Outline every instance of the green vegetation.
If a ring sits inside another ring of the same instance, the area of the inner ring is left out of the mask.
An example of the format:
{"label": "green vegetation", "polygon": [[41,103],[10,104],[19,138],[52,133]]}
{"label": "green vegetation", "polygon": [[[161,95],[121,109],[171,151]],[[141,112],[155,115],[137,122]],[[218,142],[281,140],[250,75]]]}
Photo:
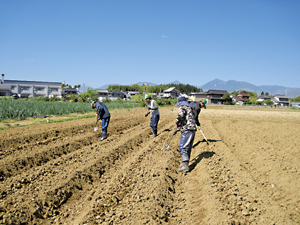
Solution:
{"label": "green vegetation", "polygon": [[300,96],[297,96],[299,97],[289,99],[291,103],[292,102],[300,102]]}
{"label": "green vegetation", "polygon": [[67,100],[73,102],[85,102],[98,101],[97,97],[98,93],[96,89],[88,88],[86,92],[78,94],[78,95],[73,94],[71,95],[67,95],[65,99],[63,100],[65,101]]}
{"label": "green vegetation", "polygon": [[272,100],[268,99],[269,100],[263,100],[265,101],[261,102],[261,105],[265,105],[272,106],[274,105],[274,102]]}
{"label": "green vegetation", "polygon": [[[19,100],[4,100],[1,97],[0,106],[0,121],[7,120],[23,120],[29,118],[41,118],[51,116],[57,116],[66,115],[74,113],[78,113],[81,114],[90,112],[95,111],[90,107],[90,103],[84,103],[76,102],[78,103],[66,102],[59,102],[41,101]],[[105,103],[109,110],[121,108],[127,108],[140,107],[140,104],[132,102],[128,102],[122,101],[123,102],[116,101],[113,101]]]}
{"label": "green vegetation", "polygon": [[[172,106],[170,105],[174,106],[176,104],[177,100],[178,99],[170,99],[172,98],[164,99],[157,99],[154,97],[152,98],[156,100],[156,101],[159,106]],[[144,95],[140,94],[136,94],[131,97],[132,102],[137,103],[142,107],[148,106],[148,104],[144,99]],[[108,100],[104,100],[103,102],[104,102]]]}
{"label": "green vegetation", "polygon": [[225,93],[227,94],[225,94],[221,97],[225,100],[225,104],[224,102],[225,105],[230,105],[234,104],[232,100],[232,99],[229,94]]}
{"label": "green vegetation", "polygon": [[54,115],[64,115],[74,113],[85,113],[90,111],[88,103],[75,104],[67,102],[44,102],[34,101],[12,100],[6,101],[0,101],[0,121],[10,119],[22,120],[24,119],[31,118],[44,117]]}
{"label": "green vegetation", "polygon": [[176,87],[176,89],[183,93],[185,93],[187,94],[191,92],[202,92],[203,90],[194,86],[187,84],[188,85],[178,84],[169,84],[163,85],[163,84],[152,86],[142,85],[134,84],[130,86],[128,85],[110,85],[106,88],[109,92],[116,91],[121,91],[125,92],[130,91],[138,91],[141,93],[159,93],[164,91],[171,87]]}

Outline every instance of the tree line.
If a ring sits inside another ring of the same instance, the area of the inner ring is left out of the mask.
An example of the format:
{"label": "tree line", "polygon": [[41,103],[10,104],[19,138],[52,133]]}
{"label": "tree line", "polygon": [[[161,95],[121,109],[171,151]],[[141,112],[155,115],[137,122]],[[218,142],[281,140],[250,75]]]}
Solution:
{"label": "tree line", "polygon": [[159,93],[164,91],[171,87],[174,87],[182,93],[186,93],[187,94],[193,92],[202,92],[203,90],[194,86],[187,84],[186,85],[182,84],[163,84],[152,86],[150,86],[146,84],[141,85],[135,84],[131,85],[110,85],[105,89],[110,92],[117,91],[125,92],[130,91],[137,91],[140,93]]}

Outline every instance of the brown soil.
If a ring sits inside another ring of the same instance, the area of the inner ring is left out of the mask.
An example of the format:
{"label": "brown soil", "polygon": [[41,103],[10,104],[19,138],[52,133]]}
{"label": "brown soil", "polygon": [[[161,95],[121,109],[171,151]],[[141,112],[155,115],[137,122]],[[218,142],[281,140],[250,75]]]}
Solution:
{"label": "brown soil", "polygon": [[159,224],[300,224],[300,154],[298,141],[300,136],[300,112],[276,110],[253,110],[245,108],[209,108],[201,112],[202,129],[209,142],[205,142],[201,133],[197,131],[191,158],[189,173],[181,173],[176,170],[181,162],[178,148],[180,133],[176,134],[171,140],[169,149],[163,148],[168,142],[175,127],[174,123],[177,115],[177,107],[160,108],[161,118],[159,125],[159,134],[156,138],[150,137],[151,131],[149,124],[150,117],[144,118],[145,110],[138,109],[113,111],[109,128],[109,137],[101,143],[98,139],[101,135],[101,122],[97,132],[94,132],[95,120],[94,118],[13,128],[0,131],[0,179],[1,183],[0,224]]}

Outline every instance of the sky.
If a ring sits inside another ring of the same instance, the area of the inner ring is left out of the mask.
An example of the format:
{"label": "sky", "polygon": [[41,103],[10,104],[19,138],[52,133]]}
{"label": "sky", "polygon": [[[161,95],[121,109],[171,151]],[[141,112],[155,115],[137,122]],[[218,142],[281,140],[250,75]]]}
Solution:
{"label": "sky", "polygon": [[140,82],[149,82],[159,85],[175,81],[196,86],[201,86],[215,79],[243,81],[256,85],[275,85],[300,88],[300,0],[294,0],[41,0],[0,0],[0,74],[5,74],[5,79],[10,80],[44,81],[49,82],[64,82],[73,86],[78,84],[96,88],[109,84],[131,85]]}

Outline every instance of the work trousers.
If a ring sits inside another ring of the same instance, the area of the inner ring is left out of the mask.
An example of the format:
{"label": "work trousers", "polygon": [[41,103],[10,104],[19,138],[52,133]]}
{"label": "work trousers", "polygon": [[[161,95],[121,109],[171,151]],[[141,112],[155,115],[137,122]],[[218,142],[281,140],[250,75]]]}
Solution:
{"label": "work trousers", "polygon": [[107,129],[110,121],[110,116],[106,118],[103,118],[102,121],[102,126],[101,124],[102,131],[107,133]]}
{"label": "work trousers", "polygon": [[158,115],[152,116],[151,117],[150,122],[150,126],[153,132],[153,133],[157,134],[157,128],[160,117],[159,114]]}
{"label": "work trousers", "polygon": [[180,140],[179,149],[180,154],[181,156],[182,162],[188,162],[190,161],[190,157],[191,151],[193,144],[195,135],[195,131],[193,130],[187,130],[183,132],[182,132]]}

